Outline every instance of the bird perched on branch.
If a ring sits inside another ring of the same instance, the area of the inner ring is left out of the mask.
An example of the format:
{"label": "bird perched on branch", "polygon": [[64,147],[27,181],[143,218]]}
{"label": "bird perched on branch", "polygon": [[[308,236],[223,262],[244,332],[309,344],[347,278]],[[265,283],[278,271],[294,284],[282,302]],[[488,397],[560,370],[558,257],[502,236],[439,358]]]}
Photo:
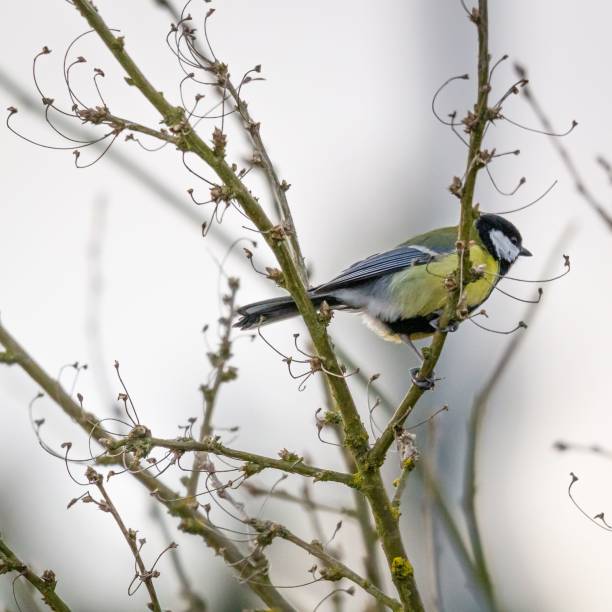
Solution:
{"label": "bird perched on branch", "polygon": [[[325,302],[331,309],[362,313],[371,327],[388,341],[407,342],[414,348],[413,341],[432,335],[438,328],[437,323],[445,307],[448,296],[446,281],[459,267],[457,248],[458,227],[443,227],[414,237],[391,250],[373,255],[352,265],[330,281],[308,290],[308,295],[317,308]],[[481,214],[473,223],[469,244],[469,256],[475,279],[464,287],[465,305],[469,313],[477,308],[488,298],[496,284],[507,272],[519,256],[532,256],[523,245],[521,234],[514,225],[502,217],[492,214]],[[235,325],[245,331],[298,315],[298,309],[290,295],[253,303],[237,309],[241,317]],[[426,386],[432,381],[418,381]],[[450,330],[456,329],[456,322]]]}

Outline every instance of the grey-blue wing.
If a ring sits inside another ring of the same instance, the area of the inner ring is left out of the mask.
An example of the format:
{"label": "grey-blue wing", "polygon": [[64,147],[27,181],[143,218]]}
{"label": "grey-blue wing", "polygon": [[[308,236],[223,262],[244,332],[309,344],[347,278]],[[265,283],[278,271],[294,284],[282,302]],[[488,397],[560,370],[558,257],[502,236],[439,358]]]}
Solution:
{"label": "grey-blue wing", "polygon": [[311,295],[321,295],[332,291],[349,287],[390,274],[394,273],[411,266],[425,264],[431,261],[441,253],[419,245],[403,245],[389,251],[373,255],[352,265],[330,281],[315,288],[311,291]]}

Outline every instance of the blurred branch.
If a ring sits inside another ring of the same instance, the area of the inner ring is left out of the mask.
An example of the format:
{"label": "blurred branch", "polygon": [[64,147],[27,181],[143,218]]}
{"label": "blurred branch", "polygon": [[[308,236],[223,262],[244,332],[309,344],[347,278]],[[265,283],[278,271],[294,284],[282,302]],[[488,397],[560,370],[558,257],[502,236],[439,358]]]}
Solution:
{"label": "blurred branch", "polygon": [[[316,540],[320,542],[325,542],[327,539],[321,522],[319,517],[317,505],[312,499],[309,483],[304,483],[302,490],[306,512],[310,520],[314,535]],[[333,592],[330,595],[330,602],[336,612],[342,612],[342,599],[339,592]],[[377,587],[379,585],[375,584],[373,585]],[[386,609],[381,606],[382,610]]]}
{"label": "blurred branch", "polygon": [[305,500],[304,497],[296,495],[282,489],[275,489],[271,492],[269,488],[262,487],[246,481],[243,486],[253,497],[268,497],[294,503],[300,506],[306,506],[318,511],[344,515],[351,518],[355,519],[357,515],[355,510],[350,508],[332,506],[312,500]]}
{"label": "blurred branch", "polygon": [[[220,323],[223,328],[217,352],[208,354],[209,360],[214,367],[214,376],[212,384],[202,385],[201,389],[204,402],[204,412],[198,440],[202,441],[212,435],[212,419],[220,387],[223,383],[236,379],[236,373],[235,369],[226,365],[232,356],[231,349],[231,339],[232,327],[236,313],[235,306],[236,293],[239,287],[239,280],[231,277],[228,281],[229,293],[223,297],[223,302],[227,307],[227,314],[220,319]],[[187,484],[187,494],[192,497],[196,495],[203,456],[198,452],[195,456],[192,473]]]}
{"label": "blurred branch", "polygon": [[[567,171],[574,182],[575,189],[592,209],[607,226],[612,232],[612,216],[597,199],[590,189],[588,188],[568,150],[563,144],[559,136],[555,134],[551,121],[538,101],[533,93],[530,85],[523,90],[525,97],[541,124],[545,132],[549,135],[550,139],[566,167]],[[515,69],[518,75],[522,78],[527,78],[526,67],[516,64]],[[575,121],[572,125],[577,125]]]}
{"label": "blurred branch", "polygon": [[[366,500],[359,490],[353,490],[353,497],[355,505],[355,514],[359,525],[365,551],[363,562],[367,579],[371,581],[373,585],[380,588],[382,583],[379,567],[378,535],[372,524],[371,514]],[[333,428],[346,469],[352,472],[357,471],[357,466],[350,452],[342,443],[343,432],[337,423]],[[327,403],[333,411],[337,412],[328,386],[323,383],[323,390]],[[358,377],[362,376],[358,368],[350,368]],[[336,352],[344,362],[343,355],[336,344]],[[382,610],[381,603],[377,601],[377,608],[378,612]]]}
{"label": "blurred branch", "polygon": [[553,448],[558,451],[563,452],[579,452],[590,453],[608,459],[612,459],[612,451],[604,448],[597,444],[581,444],[560,440],[559,440],[554,443]]}
{"label": "blurred branch", "polygon": [[[180,528],[186,532],[201,536],[208,546],[223,558],[227,564],[241,579],[257,572],[257,582],[249,582],[249,587],[265,602],[271,607],[275,607],[284,612],[295,612],[293,608],[270,583],[267,568],[267,559],[260,554],[245,557],[235,545],[212,525],[209,520],[196,510],[193,504],[181,497],[158,478],[143,470],[136,464],[129,473],[135,478],[169,510],[171,514],[181,519]],[[115,442],[113,436],[106,432],[96,417],[79,406],[55,379],[51,378],[27,353],[0,322],[0,343],[6,350],[14,355],[17,364],[47,393],[50,398],[90,436],[104,446]],[[121,458],[117,457],[113,462],[121,464]],[[131,465],[128,457],[127,464]]]}
{"label": "blurred branch", "polygon": [[359,586],[387,607],[395,611],[405,610],[398,601],[386,595],[369,581],[360,576],[351,570],[326,551],[321,543],[315,540],[309,543],[298,537],[282,525],[268,521],[251,520],[251,524],[260,534],[264,534],[266,539],[272,541],[275,537],[279,537],[296,545],[324,562],[326,566],[321,572],[323,579],[334,581],[346,578]]}
{"label": "blurred branch", "polygon": [[435,508],[445,528],[446,534],[458,557],[460,563],[464,569],[468,571],[473,579],[477,581],[476,569],[469,550],[462,534],[453,516],[449,506],[445,499],[437,477],[428,461],[423,459],[418,465],[421,465],[421,472],[424,483],[436,504]]}
{"label": "blurred branch", "polygon": [[56,612],[70,612],[70,608],[60,597],[56,592],[57,580],[53,571],[49,570],[45,570],[41,576],[37,575],[22,561],[17,556],[8,546],[0,536],[0,575],[11,572],[16,572],[23,577],[40,593],[45,604],[52,610]]}
{"label": "blurred branch", "polygon": [[[486,413],[488,401],[495,388],[502,378],[510,362],[524,342],[526,334],[514,334],[506,345],[502,354],[481,389],[474,398],[468,429],[463,498],[464,508],[470,541],[474,558],[474,564],[476,575],[492,610],[497,609],[492,582],[487,565],[481,539],[476,510],[477,476],[477,455],[479,438]],[[573,226],[568,226],[562,233],[552,248],[548,261],[545,265],[543,275],[547,275],[558,257],[558,251],[566,246],[573,231]],[[536,316],[537,311],[536,304],[530,304],[527,308],[523,319],[526,325],[530,325]]]}
{"label": "blurred branch", "polygon": [[[430,479],[425,479],[423,485],[424,494],[422,504],[424,529],[427,534],[426,550],[430,569],[430,605],[427,609],[433,612],[440,612],[443,608],[442,598],[440,557],[441,553],[439,536],[437,528],[437,505]],[[427,433],[427,455],[431,471],[435,478],[438,463],[437,458],[437,434],[436,421],[432,420],[428,422]]]}
{"label": "blurred branch", "polygon": [[161,607],[159,601],[153,582],[153,578],[160,574],[155,569],[147,570],[142,558],[140,550],[144,542],[142,539],[140,546],[137,540],[137,532],[127,528],[104,486],[102,475],[96,472],[92,467],[87,467],[86,476],[89,482],[95,485],[105,501],[96,503],[100,509],[111,514],[118,526],[134,557],[135,563],[138,570],[130,586],[138,579],[144,583],[149,594],[150,602],[148,608],[156,612],[161,612]]}
{"label": "blurred branch", "polygon": [[[175,569],[176,574],[181,587],[181,595],[187,603],[187,607],[186,612],[206,612],[207,607],[203,598],[194,590],[190,579],[186,571],[177,548],[173,548],[169,550],[170,558]],[[162,532],[163,536],[167,541],[171,541],[172,537],[164,516],[163,516],[157,503],[152,503],[151,508],[152,515],[156,520]]]}

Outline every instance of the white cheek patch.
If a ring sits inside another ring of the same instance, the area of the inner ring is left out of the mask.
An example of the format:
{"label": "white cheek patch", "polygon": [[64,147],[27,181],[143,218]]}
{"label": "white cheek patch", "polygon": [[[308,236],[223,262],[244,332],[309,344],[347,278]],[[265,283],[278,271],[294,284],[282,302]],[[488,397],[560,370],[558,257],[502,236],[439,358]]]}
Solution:
{"label": "white cheek patch", "polygon": [[516,245],[512,243],[510,239],[502,232],[499,230],[495,229],[490,232],[491,240],[497,252],[498,258],[513,263],[518,257],[521,249]]}

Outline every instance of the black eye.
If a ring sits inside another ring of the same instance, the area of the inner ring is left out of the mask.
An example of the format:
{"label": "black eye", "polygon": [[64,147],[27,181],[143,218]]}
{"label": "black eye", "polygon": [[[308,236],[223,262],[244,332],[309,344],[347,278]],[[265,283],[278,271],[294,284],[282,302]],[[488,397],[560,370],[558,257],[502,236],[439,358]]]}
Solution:
{"label": "black eye", "polygon": [[515,245],[519,244],[518,243],[518,239],[516,237],[512,237],[511,240],[511,242]]}

